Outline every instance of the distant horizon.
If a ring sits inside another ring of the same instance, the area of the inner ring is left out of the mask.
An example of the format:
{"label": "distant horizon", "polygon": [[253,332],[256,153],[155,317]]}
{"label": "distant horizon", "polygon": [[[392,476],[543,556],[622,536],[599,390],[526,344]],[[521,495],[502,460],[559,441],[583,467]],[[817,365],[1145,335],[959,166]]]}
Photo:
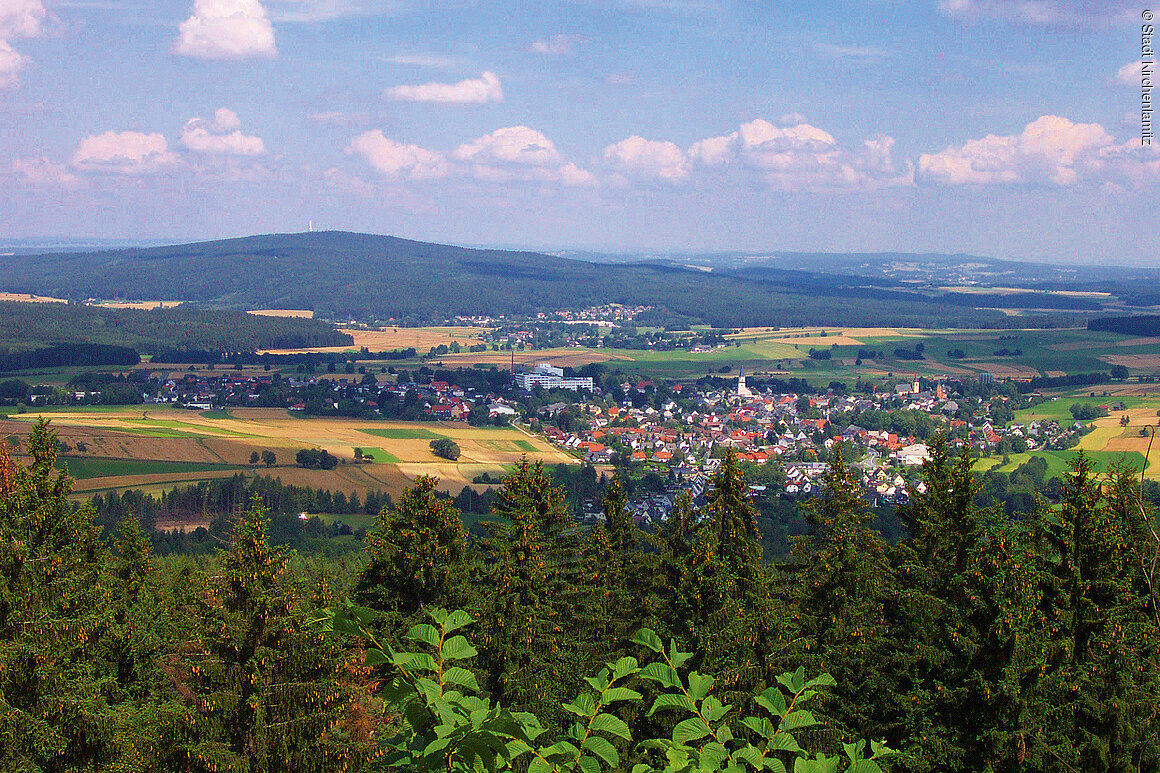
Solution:
{"label": "distant horizon", "polygon": [[174,236],[298,231],[311,221],[331,228],[466,245],[514,245],[537,250],[577,249],[617,254],[734,251],[965,253],[1038,264],[1160,266],[1153,225],[1160,184],[1160,144],[1150,137],[1150,12],[1132,0],[919,0],[909,3],[753,3],[746,0],[581,0],[553,3],[326,0],[157,0],[151,3],[0,0],[0,240],[83,232],[84,238],[182,242]]}
{"label": "distant horizon", "polygon": [[209,237],[137,238],[65,236],[50,236],[11,238],[0,237],[0,257],[4,257],[4,249],[14,249],[26,254],[39,250],[45,253],[79,251],[99,251],[105,249],[129,249],[174,246],[269,236],[289,236],[313,233],[343,233],[404,239],[410,241],[453,246],[473,249],[539,253],[565,257],[572,253],[585,253],[625,259],[670,259],[704,257],[716,255],[759,256],[810,255],[842,257],[847,256],[896,254],[915,257],[932,256],[952,258],[958,257],[1069,268],[1098,268],[1108,266],[1138,269],[1160,269],[1160,265],[1141,263],[1093,263],[1053,261],[1039,258],[1001,257],[956,251],[885,249],[844,250],[759,248],[755,249],[717,248],[709,249],[657,249],[618,250],[587,246],[551,246],[519,245],[508,243],[469,243],[440,239],[426,239],[389,233],[332,228],[316,228],[312,230],[259,232],[236,235]]}

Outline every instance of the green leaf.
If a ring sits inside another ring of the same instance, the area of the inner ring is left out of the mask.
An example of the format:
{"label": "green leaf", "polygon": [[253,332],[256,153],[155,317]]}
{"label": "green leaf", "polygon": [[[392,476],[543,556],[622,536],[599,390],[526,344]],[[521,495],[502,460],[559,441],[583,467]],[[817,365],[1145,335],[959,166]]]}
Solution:
{"label": "green leaf", "polygon": [[552,769],[548,763],[539,757],[532,757],[529,766],[528,773],[549,773]]}
{"label": "green leaf", "polygon": [[876,758],[895,754],[896,752],[888,747],[884,743],[872,740],[870,743],[872,754],[872,758]]}
{"label": "green leaf", "polygon": [[373,667],[391,662],[387,653],[378,648],[367,648],[365,658],[365,665]]}
{"label": "green leaf", "polygon": [[795,695],[801,692],[804,687],[804,667],[799,667],[794,673],[787,672],[782,674],[777,677],[777,681],[785,687],[791,694]]}
{"label": "green leaf", "polygon": [[589,726],[592,731],[596,731],[608,733],[630,741],[633,739],[628,725],[624,721],[617,717],[606,713],[602,713],[595,716]]}
{"label": "green leaf", "polygon": [[445,660],[454,660],[471,658],[477,655],[478,651],[462,636],[456,636],[444,641],[440,651],[441,657]]}
{"label": "green leaf", "polygon": [[424,653],[396,652],[392,659],[392,663],[396,666],[414,672],[433,672],[439,670],[431,655]]}
{"label": "green leaf", "polygon": [[835,679],[828,673],[823,673],[805,683],[805,687],[818,687],[822,686],[829,687],[834,687],[837,683]]}
{"label": "green leaf", "polygon": [[456,610],[446,617],[442,623],[442,627],[445,633],[449,633],[462,628],[474,622],[470,615],[466,612],[462,610]]}
{"label": "green leaf", "polygon": [[672,639],[670,649],[670,660],[674,668],[679,668],[692,657],[692,653],[688,652],[682,652],[677,649],[677,645],[675,640]]}
{"label": "green leaf", "polygon": [[774,687],[770,687],[754,698],[755,702],[767,710],[772,715],[778,718],[783,717],[787,711],[787,707],[784,696],[779,688]]}
{"label": "green leaf", "polygon": [[859,759],[854,762],[847,768],[846,773],[883,773],[881,767],[875,762],[871,760]]}
{"label": "green leaf", "polygon": [[428,623],[414,625],[407,633],[405,638],[423,642],[432,647],[439,647],[440,635],[436,628]]}
{"label": "green leaf", "polygon": [[813,716],[809,711],[803,710],[796,710],[786,714],[778,728],[782,731],[791,731],[799,728],[812,726],[818,724],[817,720]]}
{"label": "green leaf", "polygon": [[642,763],[636,763],[632,769],[632,773],[652,773],[653,770],[652,766]]}
{"label": "green leaf", "polygon": [[582,773],[599,773],[600,769],[599,763],[595,758],[587,756],[582,756],[578,763]]}
{"label": "green leaf", "polygon": [[476,677],[472,672],[464,668],[456,666],[445,670],[443,674],[443,680],[445,684],[452,684],[468,688],[477,693],[480,689]]}
{"label": "green leaf", "polygon": [[702,770],[719,770],[723,762],[728,759],[729,755],[727,749],[720,743],[714,741],[705,744],[701,751],[701,755],[699,767]]}
{"label": "green leaf", "polygon": [[561,704],[563,708],[575,715],[585,719],[589,718],[595,713],[596,709],[595,701],[590,693],[580,693],[572,703]]}
{"label": "green leaf", "polygon": [[619,756],[616,750],[608,740],[600,736],[591,735],[582,743],[582,749],[599,757],[611,768],[616,768],[619,764]]}
{"label": "green leaf", "polygon": [[783,763],[779,760],[775,758],[767,758],[766,761],[767,770],[773,771],[773,773],[788,773]]}
{"label": "green leaf", "polygon": [[645,667],[640,673],[641,678],[656,682],[662,686],[668,688],[679,688],[683,686],[677,673],[674,669],[667,664],[659,662],[654,662]]}
{"label": "green leaf", "polygon": [[640,693],[634,690],[623,687],[609,687],[602,692],[601,697],[601,702],[607,704],[627,700],[638,700],[642,697]]}
{"label": "green leaf", "polygon": [[704,737],[710,734],[710,728],[698,717],[692,717],[682,721],[673,729],[672,736],[673,741],[677,743],[684,744],[692,740],[696,740]]}
{"label": "green leaf", "polygon": [[655,653],[659,653],[663,651],[663,643],[657,634],[649,628],[641,628],[632,638],[632,642],[645,647]]}
{"label": "green leaf", "polygon": [[690,712],[694,712],[695,708],[693,704],[686,695],[679,693],[663,694],[656,698],[653,705],[648,714],[649,717],[658,710],[669,709],[681,709]]}
{"label": "green leaf", "polygon": [[714,696],[710,695],[705,697],[701,704],[701,713],[708,722],[717,722],[728,712],[731,707],[723,704]]}
{"label": "green leaf", "polygon": [[837,773],[838,769],[839,759],[837,756],[829,757],[820,753],[813,759],[801,758],[797,758],[794,763],[794,773]]}
{"label": "green leaf", "polygon": [[771,721],[765,718],[747,717],[741,720],[741,724],[763,738],[770,739],[775,736],[776,730]]}
{"label": "green leaf", "polygon": [[612,664],[612,679],[615,681],[637,673],[640,671],[638,660],[634,657],[626,656],[617,660],[615,664]]}
{"label": "green leaf", "polygon": [[691,697],[694,701],[698,701],[704,698],[709,692],[714,681],[714,677],[710,675],[701,674],[697,672],[691,672],[688,676],[688,691]]}
{"label": "green leaf", "polygon": [[733,757],[744,762],[757,770],[762,770],[764,767],[764,762],[760,751],[751,745],[748,745],[733,752]]}
{"label": "green leaf", "polygon": [[716,735],[719,741],[723,743],[727,743],[733,740],[734,737],[730,727],[727,723],[723,723],[716,729]]}
{"label": "green leaf", "polygon": [[782,751],[796,753],[802,753],[803,751],[792,734],[785,732],[779,732],[770,739],[766,747],[768,751]]}

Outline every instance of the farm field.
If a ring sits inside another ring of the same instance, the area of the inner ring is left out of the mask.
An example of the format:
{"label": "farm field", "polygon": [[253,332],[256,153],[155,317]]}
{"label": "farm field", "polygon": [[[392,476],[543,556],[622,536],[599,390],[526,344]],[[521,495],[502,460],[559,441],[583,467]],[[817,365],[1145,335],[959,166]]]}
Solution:
{"label": "farm field", "polygon": [[[168,407],[128,406],[33,412],[0,419],[0,436],[11,444],[18,442],[38,417],[48,418],[69,450],[62,460],[77,479],[76,493],[132,488],[158,491],[178,483],[228,476],[238,473],[275,476],[284,483],[349,492],[379,489],[396,495],[418,475],[440,476],[442,489],[456,493],[480,473],[503,474],[525,454],[548,464],[571,463],[573,458],[536,437],[513,428],[477,428],[457,423],[410,423],[299,417],[280,409],[232,409],[214,416]],[[295,453],[303,448],[323,448],[341,460],[333,470],[308,470],[294,465]],[[449,438],[461,447],[461,458],[455,463],[436,457],[429,448],[431,439]],[[270,468],[248,464],[251,452],[274,451],[278,463]],[[355,463],[355,447],[374,456],[374,463]]]}
{"label": "farm field", "polygon": [[[735,375],[741,366],[750,375],[798,376],[821,382],[869,376],[975,376],[987,372],[998,378],[1026,378],[1108,370],[1112,365],[1123,364],[1134,374],[1160,373],[1160,338],[1143,338],[1077,328],[980,330],[902,328],[765,328],[747,328],[726,336],[731,345],[704,352],[574,347],[539,350],[468,352],[442,355],[434,365],[444,367],[493,366],[503,368],[549,361],[558,366],[578,367],[599,361],[646,377],[693,379],[706,375]],[[421,354],[433,346],[458,340],[463,347],[480,328],[401,328],[382,331],[352,331],[358,345],[375,351],[414,346]],[[921,346],[923,360],[896,357],[895,349],[913,350]],[[810,359],[810,348],[830,352],[830,359]],[[867,351],[883,355],[878,357],[858,358]],[[389,364],[417,365],[419,360]]]}
{"label": "farm field", "polygon": [[[400,327],[371,330],[356,328],[339,328],[354,338],[353,345],[346,346],[299,349],[268,350],[268,353],[283,354],[310,352],[333,352],[358,351],[365,348],[371,351],[388,351],[413,347],[421,354],[440,344],[450,345],[457,342],[462,348],[481,343],[478,336],[488,329],[475,327]],[[290,312],[275,313],[276,309],[259,312],[273,316],[286,316]]]}
{"label": "farm field", "polygon": [[[1106,416],[1090,422],[1093,429],[1081,439],[1076,448],[1064,451],[1038,451],[1031,453],[1010,455],[1008,464],[1002,464],[1001,458],[981,459],[975,469],[982,471],[994,468],[1008,473],[1033,455],[1044,457],[1048,463],[1048,477],[1062,474],[1077,451],[1081,449],[1094,460],[1096,472],[1105,472],[1114,463],[1124,461],[1138,469],[1144,466],[1147,453],[1146,477],[1160,480],[1160,440],[1153,442],[1149,453],[1151,431],[1159,431],[1160,390],[1153,384],[1125,384],[1121,394],[1112,394],[1101,385],[1095,397],[1090,396],[1090,390],[1074,390],[1033,408],[1016,411],[1016,420],[1025,423],[1047,420],[1069,423],[1074,421],[1069,409],[1073,404],[1105,405],[1121,401],[1125,410],[1113,410]],[[1129,424],[1121,426],[1121,419],[1126,416]]]}

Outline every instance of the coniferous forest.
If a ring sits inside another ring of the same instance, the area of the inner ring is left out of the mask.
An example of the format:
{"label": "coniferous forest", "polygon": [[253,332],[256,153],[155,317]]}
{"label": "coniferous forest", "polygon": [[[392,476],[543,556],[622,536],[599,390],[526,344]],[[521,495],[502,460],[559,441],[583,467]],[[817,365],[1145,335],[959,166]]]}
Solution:
{"label": "coniferous forest", "polygon": [[900,512],[906,536],[890,545],[874,530],[839,449],[832,454],[823,494],[809,505],[810,534],[795,540],[791,562],[763,561],[755,513],[735,457],[725,457],[702,509],[685,499],[657,532],[642,532],[626,513],[624,488],[614,477],[603,500],[604,524],[581,530],[542,465],[525,460],[497,491],[485,537],[469,540],[452,501],[436,496],[435,479],[421,478],[380,515],[357,560],[311,560],[269,544],[267,511],[259,499],[237,515],[214,558],[154,557],[146,531],[131,517],[103,532],[91,506],[70,503],[70,479],[55,470],[55,433],[42,422],[25,439],[22,463],[0,448],[0,771],[363,771],[388,770],[649,771],[1160,771],[1160,609],[1156,585],[1160,546],[1154,510],[1140,495],[1138,472],[1126,467],[1099,478],[1077,453],[1056,506],[1044,503],[1020,520],[973,504],[980,483],[966,460],[937,439],[909,504]]}

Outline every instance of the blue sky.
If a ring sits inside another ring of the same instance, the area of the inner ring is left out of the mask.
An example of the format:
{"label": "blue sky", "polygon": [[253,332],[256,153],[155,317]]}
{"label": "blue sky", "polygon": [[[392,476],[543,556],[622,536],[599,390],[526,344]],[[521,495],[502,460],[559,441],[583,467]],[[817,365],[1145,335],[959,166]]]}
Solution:
{"label": "blue sky", "polygon": [[941,251],[1059,262],[1160,265],[1156,251],[1160,145],[1141,146],[1141,38],[1147,4],[1117,0],[951,0],[779,3],[750,0],[575,0],[545,4],[448,0],[0,0],[0,238],[51,236],[182,240],[321,228],[367,231],[462,244],[615,250],[702,250]]}

